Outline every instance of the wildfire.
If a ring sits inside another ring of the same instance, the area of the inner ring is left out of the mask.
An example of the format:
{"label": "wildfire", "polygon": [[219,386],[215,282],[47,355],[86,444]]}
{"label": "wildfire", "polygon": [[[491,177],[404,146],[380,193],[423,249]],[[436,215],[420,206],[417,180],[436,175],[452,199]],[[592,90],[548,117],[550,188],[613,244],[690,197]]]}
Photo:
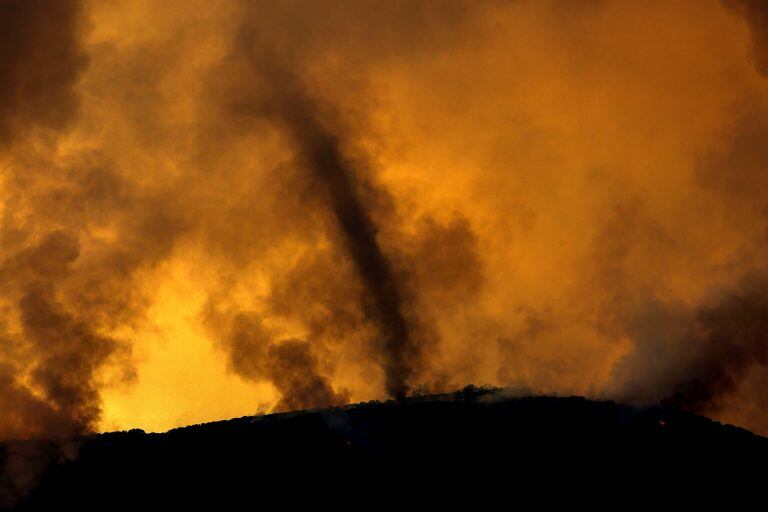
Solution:
{"label": "wildfire", "polygon": [[283,410],[455,389],[480,381],[537,393],[577,394],[637,403],[667,401],[766,433],[768,287],[765,217],[768,117],[766,3],[758,1],[587,2],[463,0],[328,1],[150,0],[0,2],[0,409],[0,437],[61,436],[92,430],[138,427],[154,430],[248,413],[263,404]]}

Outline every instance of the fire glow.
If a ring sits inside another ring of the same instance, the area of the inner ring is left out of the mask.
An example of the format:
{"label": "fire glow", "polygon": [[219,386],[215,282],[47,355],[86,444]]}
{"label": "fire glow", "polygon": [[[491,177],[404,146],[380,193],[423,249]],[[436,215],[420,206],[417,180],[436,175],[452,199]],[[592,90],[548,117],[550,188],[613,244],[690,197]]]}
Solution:
{"label": "fire glow", "polygon": [[0,2],[0,384],[0,438],[63,436],[96,430],[139,427],[151,430],[251,413],[258,408],[284,410],[405,395],[415,387],[440,392],[473,382],[515,387],[535,393],[579,394],[638,403],[668,402],[767,433],[768,285],[765,211],[768,177],[768,7],[758,0],[597,1],[409,0],[248,1],[228,0],[12,0]]}

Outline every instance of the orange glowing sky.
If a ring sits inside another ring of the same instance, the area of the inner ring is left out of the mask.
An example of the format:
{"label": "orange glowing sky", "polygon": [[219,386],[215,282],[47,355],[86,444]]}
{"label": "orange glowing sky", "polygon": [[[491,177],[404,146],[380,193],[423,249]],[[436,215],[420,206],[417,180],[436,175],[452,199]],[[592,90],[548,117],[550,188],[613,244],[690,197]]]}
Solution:
{"label": "orange glowing sky", "polygon": [[[363,181],[376,191],[368,201],[381,247],[407,286],[406,317],[424,327],[425,350],[411,383],[441,390],[474,382],[513,386],[536,392],[625,399],[627,380],[645,379],[688,339],[682,332],[696,309],[738,289],[744,279],[765,272],[765,152],[759,142],[768,132],[768,79],[756,69],[754,35],[740,9],[722,1],[563,1],[393,2],[390,6],[355,0],[252,2],[229,0],[113,0],[83,2],[76,38],[86,62],[71,85],[77,110],[62,127],[27,125],[1,150],[0,207],[5,244],[0,261],[10,261],[58,229],[77,239],[80,251],[61,278],[47,277],[61,311],[132,348],[128,357],[104,357],[87,378],[98,391],[98,430],[141,428],[153,431],[269,410],[282,398],[273,378],[233,364],[235,342],[237,315],[255,315],[274,338],[309,340],[320,375],[354,401],[385,398],[380,356],[371,349],[375,333],[359,300],[361,286],[338,239],[316,186],[304,179],[294,142],[260,110],[266,78],[249,68],[247,45],[272,45],[275,60],[295,74]],[[768,403],[761,386],[768,377],[759,360],[739,369],[736,389],[723,394],[705,413],[768,433]],[[28,283],[1,273],[11,291],[0,303],[9,320],[0,323],[0,335],[25,348],[28,343],[19,301]],[[40,359],[32,352],[14,364],[16,379],[47,400],[28,375]],[[663,348],[652,356],[631,357],[648,337]]]}

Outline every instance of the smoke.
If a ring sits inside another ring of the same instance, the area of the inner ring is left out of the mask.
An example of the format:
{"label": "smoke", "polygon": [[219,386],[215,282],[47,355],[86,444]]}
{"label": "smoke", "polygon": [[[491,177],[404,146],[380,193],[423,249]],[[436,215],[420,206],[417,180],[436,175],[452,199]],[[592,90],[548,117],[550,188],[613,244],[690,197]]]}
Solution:
{"label": "smoke", "polygon": [[266,103],[271,115],[286,126],[298,147],[302,165],[307,167],[312,176],[327,192],[329,205],[349,255],[370,299],[368,314],[377,325],[381,336],[381,350],[386,378],[386,389],[391,396],[402,398],[407,393],[412,359],[417,357],[417,349],[403,313],[402,290],[376,238],[377,229],[359,195],[360,184],[356,183],[355,173],[341,153],[340,140],[320,125],[318,108],[293,76],[274,67],[279,57],[270,58],[256,57],[254,61],[260,75],[269,77],[271,90]]}
{"label": "smoke", "polygon": [[[370,166],[364,157],[348,155],[354,145],[348,136],[352,130],[332,102],[321,100],[308,84],[314,80],[304,70],[311,66],[306,58],[322,61],[326,55],[367,35],[362,24],[379,34],[380,39],[372,39],[364,60],[352,56],[343,66],[351,87],[360,88],[358,81],[373,54],[385,59],[433,44],[449,26],[459,30],[468,19],[466,3],[449,1],[439,23],[424,35],[421,23],[434,22],[423,4],[412,7],[398,1],[385,6],[372,2],[365,13],[360,3],[342,2],[330,6],[332,12],[324,17],[322,30],[311,17],[314,9],[270,6],[243,24],[225,68],[217,71],[213,87],[223,87],[218,77],[236,75],[248,78],[224,85],[225,104],[232,105],[234,117],[245,115],[248,123],[264,134],[264,125],[283,131],[292,154],[290,162],[281,162],[273,171],[272,179],[282,179],[289,167],[291,182],[276,192],[283,198],[283,217],[303,215],[286,209],[298,196],[312,203],[311,215],[324,219],[321,224],[333,246],[333,257],[350,262],[352,275],[346,277],[342,262],[321,263],[317,257],[295,266],[283,284],[276,284],[263,304],[269,317],[295,316],[308,326],[310,342],[285,341],[265,351],[241,353],[237,336],[223,340],[229,351],[229,366],[240,375],[253,380],[257,375],[243,370],[237,359],[254,360],[271,359],[263,368],[281,367],[274,362],[287,358],[302,368],[286,381],[275,372],[259,371],[260,377],[270,379],[282,396],[280,404],[321,405],[338,401],[323,378],[316,375],[314,357],[310,351],[336,344],[342,346],[354,344],[362,330],[368,352],[384,370],[384,387],[390,396],[401,398],[408,392],[409,382],[418,368],[423,345],[435,343],[435,334],[422,322],[410,287],[414,278],[400,247],[387,254],[379,240],[380,229],[373,215],[382,223],[397,223],[390,195],[372,182]],[[337,290],[326,299],[326,290],[311,289],[304,298],[301,292],[312,279],[301,265],[315,266],[314,273],[348,281],[335,284]],[[462,245],[473,243],[470,235],[456,244],[457,256],[434,266],[429,274],[452,278],[458,283],[468,280],[462,276],[444,276],[462,257]],[[288,35],[271,33],[270,22],[289,13],[297,17],[286,22],[306,30]],[[313,317],[306,310],[306,299],[324,305],[324,317]],[[378,23],[379,16],[391,17],[406,26],[397,28]],[[442,229],[438,223],[430,219],[425,237],[433,237]],[[335,40],[314,40],[328,29],[340,36]],[[470,261],[469,276],[475,274],[476,261]],[[446,239],[438,247],[449,247],[453,241]],[[303,375],[306,380],[301,385],[297,376]],[[469,230],[465,222],[459,229]],[[359,286],[350,287],[350,279]]]}
{"label": "smoke", "polygon": [[[747,267],[743,276],[732,286],[726,285],[702,300],[702,304],[692,308],[680,303],[666,303],[656,299],[627,322],[636,344],[636,350],[619,362],[614,372],[623,390],[618,396],[626,400],[646,402],[661,402],[704,413],[721,413],[754,369],[766,366],[766,300],[768,272],[765,240],[768,230],[764,229],[754,234],[756,248],[739,256],[742,261],[731,263]],[[700,158],[694,174],[698,183],[715,201],[714,205],[730,225],[765,221],[768,157],[764,142],[768,136],[764,99],[749,98],[721,138],[721,143]],[[752,44],[752,63],[762,78],[768,77],[768,10],[763,2],[745,0],[724,3],[740,15],[749,27]],[[756,386],[744,392],[758,402],[764,402],[765,394]]]}
{"label": "smoke", "polygon": [[[255,313],[240,313],[225,323],[231,328],[224,341],[229,351],[229,364],[238,375],[251,380],[267,379],[271,381],[281,394],[281,398],[274,408],[278,411],[287,411],[314,407],[345,404],[349,399],[348,391],[334,392],[328,378],[320,373],[317,360],[312,351],[312,345],[306,341],[295,339],[282,340],[275,343],[272,335]],[[215,324],[217,319],[211,316],[208,321]],[[209,311],[209,315],[215,315],[215,311]]]}
{"label": "smoke", "polygon": [[[1,432],[3,436],[76,434],[93,421],[90,403],[95,391],[90,384],[90,360],[102,357],[89,351],[98,344],[52,302],[56,282],[68,274],[70,263],[77,258],[79,250],[76,241],[63,232],[52,232],[38,242],[23,246],[26,230],[14,222],[12,209],[6,206],[3,210],[0,238],[3,242],[4,257],[0,266],[0,282],[3,286],[5,300],[14,300],[18,306],[21,335],[5,334],[10,329],[7,311],[2,327],[3,336],[2,373],[2,397],[4,416]],[[80,2],[25,2],[9,1],[0,4],[0,70],[4,77],[0,92],[0,138],[5,146],[36,128],[62,128],[73,115],[77,100],[73,88],[86,60],[78,45]],[[67,331],[79,330],[82,353],[70,352],[65,348]],[[25,370],[29,371],[30,385],[41,387],[42,399],[21,381]],[[30,360],[29,354],[40,349],[46,360]],[[58,361],[62,355],[67,361]]]}
{"label": "smoke", "polygon": [[349,400],[349,393],[344,391],[338,393],[334,392],[327,379],[317,373],[316,367],[317,363],[310,351],[310,345],[302,340],[284,340],[278,344],[270,347],[267,359],[267,373],[278,388],[282,393],[283,397],[277,406],[277,410],[293,410],[305,408],[309,406],[325,406],[343,404]]}
{"label": "smoke", "polygon": [[7,0],[0,3],[0,74],[3,78],[0,88],[0,142],[5,145],[11,139],[19,136],[27,130],[38,127],[55,129],[63,127],[73,115],[77,104],[77,97],[74,88],[77,78],[86,65],[87,59],[78,46],[77,35],[81,23],[80,16],[82,9],[79,0],[31,0]]}
{"label": "smoke", "polygon": [[0,422],[0,439],[65,438],[97,430],[101,417],[101,389],[106,386],[129,383],[135,379],[130,331],[141,325],[148,301],[136,282],[168,255],[182,223],[162,191],[139,186],[100,148],[73,148],[71,142],[78,121],[80,96],[75,90],[88,61],[82,45],[84,17],[80,2],[2,2],[4,82],[2,100],[3,169],[0,220],[0,285],[4,291],[0,303],[4,314],[0,329],[3,346],[0,363],[4,417]]}
{"label": "smoke", "polygon": [[[26,179],[25,172],[46,172],[28,160],[16,160],[9,165],[5,185],[7,196],[0,236],[4,241],[4,258],[0,263],[0,283],[3,288],[2,307],[6,314],[0,327],[5,344],[2,360],[5,410],[3,437],[66,437],[95,430],[101,418],[100,388],[111,383],[130,382],[135,376],[131,362],[132,345],[128,332],[140,325],[147,305],[145,292],[137,287],[138,279],[166,257],[172,246],[169,242],[179,226],[176,219],[163,217],[162,205],[143,202],[134,197],[129,211],[116,212],[124,194],[130,194],[128,183],[116,184],[121,190],[116,197],[110,188],[93,187],[91,171],[64,173],[59,180],[41,183]],[[115,242],[107,243],[92,231],[99,226],[87,217],[102,209],[109,211],[99,220],[104,222],[102,229],[119,229],[119,236],[107,235]],[[72,208],[82,200],[87,207]]]}
{"label": "smoke", "polygon": [[557,1],[404,1],[253,2],[196,0],[84,2],[0,1],[0,288],[0,408],[0,438],[63,437],[96,430],[139,426],[153,430],[241,414],[264,401],[279,410],[399,396],[413,387],[439,391],[474,383],[512,385],[542,393],[574,393],[640,402],[668,401],[764,432],[767,424],[762,326],[766,277],[766,134],[765,10],[760,2],[687,1],[640,3],[604,1],[565,6]]}
{"label": "smoke", "polygon": [[727,296],[719,303],[698,312],[696,338],[688,342],[695,354],[683,359],[683,367],[672,396],[666,399],[695,411],[706,411],[710,405],[735,391],[751,365],[768,363],[766,336],[767,289],[765,284],[758,281],[739,293]]}
{"label": "smoke", "polygon": [[726,4],[743,17],[749,26],[752,40],[752,55],[755,67],[763,76],[768,77],[768,6],[763,2],[759,0],[727,0]]}
{"label": "smoke", "polygon": [[[649,403],[664,403],[703,413],[720,413],[753,370],[763,371],[768,362],[766,351],[766,300],[768,274],[767,231],[763,225],[754,235],[755,247],[730,265],[746,267],[737,281],[712,290],[697,304],[690,305],[654,297],[649,290],[640,295],[635,288],[629,290],[636,297],[646,295],[640,306],[622,311],[620,323],[635,342],[636,349],[619,362],[614,370],[615,380],[620,383],[618,397],[627,401]],[[695,177],[700,187],[716,199],[715,206],[731,225],[755,220],[764,222],[766,209],[765,195],[768,185],[765,180],[768,159],[763,142],[768,135],[764,105],[757,102],[735,120],[718,149],[710,151],[698,161]],[[765,393],[757,387],[747,391],[758,401],[764,400]]]}
{"label": "smoke", "polygon": [[647,310],[637,316],[630,328],[638,347],[613,370],[623,384],[621,399],[637,403],[663,403],[702,413],[717,412],[730,395],[736,392],[752,366],[767,364],[765,331],[766,295],[765,276],[757,276],[738,290],[734,291],[695,311],[658,303],[649,305]]}
{"label": "smoke", "polygon": [[[205,322],[218,328],[210,334],[242,361],[229,367],[248,380],[269,380],[282,395],[281,403],[308,406],[340,401],[346,394],[334,392],[317,366],[332,372],[333,367],[316,360],[342,348],[352,363],[384,368],[384,387],[391,396],[405,396],[410,378],[420,369],[419,347],[439,342],[426,311],[405,283],[422,279],[440,283],[440,266],[455,274],[451,257],[427,271],[411,265],[401,245],[419,246],[419,237],[436,237],[443,225],[427,217],[425,234],[397,234],[397,215],[388,192],[372,183],[367,158],[349,155],[355,144],[348,116],[366,117],[322,96],[305,70],[309,59],[328,59],[336,51],[347,51],[365,38],[369,44],[346,64],[347,86],[362,92],[366,64],[375,54],[385,60],[432,51],[470,23],[475,11],[462,2],[447,2],[436,19],[430,6],[397,2],[387,6],[335,3],[327,27],[316,27],[317,13],[291,5],[267,6],[257,15],[251,8],[239,9],[231,22],[240,34],[210,79],[204,112],[212,117],[202,123],[194,110],[187,122],[164,115],[158,104],[166,98],[160,78],[182,70],[160,70],[175,56],[153,39],[122,46],[105,41],[103,27],[94,23],[86,35],[81,28],[100,11],[90,4],[87,17],[79,4],[72,3],[56,23],[25,4],[3,4],[17,16],[8,43],[10,74],[5,131],[44,127],[56,131],[12,138],[4,179],[4,282],[12,292],[4,298],[11,316],[6,330],[10,348],[4,360],[9,400],[14,397],[4,437],[66,436],[92,430],[102,420],[100,389],[134,379],[132,356],[153,293],[152,272],[172,258],[177,244],[207,244],[212,266],[223,264],[227,275],[246,274],[281,230],[291,242],[314,243],[315,256],[304,258],[282,283],[272,277],[272,290],[259,300],[269,317],[305,326],[299,335],[310,342],[283,341],[245,354],[225,333],[239,329],[222,324],[211,311],[227,307],[227,278],[211,294]],[[232,126],[240,121],[226,112],[233,104],[247,115],[254,129],[278,127],[286,136],[287,154],[277,155],[276,173],[262,181],[246,178],[255,195],[269,194],[282,211],[267,223],[251,197],[235,205],[237,219],[227,220],[228,212],[203,198],[201,210],[184,211],[183,204],[194,204],[215,180],[236,177],[221,159],[221,149],[231,153],[241,134],[218,134],[219,122]],[[171,174],[167,180],[148,179],[135,165],[166,166],[192,145],[189,161],[210,174]],[[241,228],[225,238],[217,239],[244,218],[261,220],[252,235],[243,237]],[[62,40],[55,49],[43,48],[24,23]],[[98,131],[111,110],[119,113],[108,141]],[[385,250],[380,241],[380,222],[393,225],[385,233],[402,239]],[[249,68],[242,83],[219,73],[235,66]],[[159,34],[159,41],[186,37],[187,25]],[[279,20],[303,26],[289,34],[269,28]],[[311,266],[328,281],[309,290]],[[302,369],[285,381],[285,361],[292,361]],[[340,38],[327,44],[326,29],[338,30]],[[170,127],[182,127],[182,137],[168,137]],[[308,314],[307,305],[318,304],[323,313]],[[315,225],[300,220],[309,215],[321,218]],[[259,190],[277,177],[278,188]],[[138,161],[125,156],[138,147]],[[290,332],[269,338],[291,340]],[[465,220],[458,232],[471,232]],[[260,372],[245,372],[242,367],[258,367]],[[395,24],[380,24],[383,16]]]}

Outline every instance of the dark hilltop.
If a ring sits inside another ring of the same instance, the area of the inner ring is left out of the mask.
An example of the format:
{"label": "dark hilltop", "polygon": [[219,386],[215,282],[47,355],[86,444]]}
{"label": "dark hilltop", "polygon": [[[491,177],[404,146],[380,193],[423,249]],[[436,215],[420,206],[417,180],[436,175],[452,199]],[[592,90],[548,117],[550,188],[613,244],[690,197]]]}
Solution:
{"label": "dark hilltop", "polygon": [[[564,499],[563,490],[578,486],[589,494],[595,485],[638,491],[651,482],[681,492],[689,488],[701,497],[702,486],[715,481],[721,490],[726,483],[760,487],[765,480],[768,440],[741,429],[673,408],[659,407],[640,408],[577,397],[513,396],[505,390],[468,387],[454,393],[242,418],[185,427],[158,434],[135,430],[94,435],[65,443],[21,443],[2,447],[4,499],[19,510],[152,509],[156,505],[216,504],[211,508],[257,508],[273,497],[295,505],[360,492],[395,500],[418,493],[426,497],[440,487],[439,496],[450,499],[453,493],[482,491],[485,497],[512,490],[549,499]],[[34,471],[37,464],[40,475],[11,475],[7,469]]]}

